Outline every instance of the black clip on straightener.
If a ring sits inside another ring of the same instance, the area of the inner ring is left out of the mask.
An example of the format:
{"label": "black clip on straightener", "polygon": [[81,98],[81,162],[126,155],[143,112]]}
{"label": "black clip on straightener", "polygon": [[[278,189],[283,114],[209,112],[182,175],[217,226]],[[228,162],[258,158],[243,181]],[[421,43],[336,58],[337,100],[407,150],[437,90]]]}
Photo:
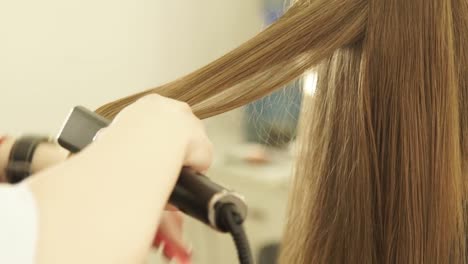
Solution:
{"label": "black clip on straightener", "polygon": [[[175,187],[168,201],[186,214],[200,221],[221,232],[227,232],[231,233],[237,248],[239,259],[241,264],[249,264],[253,262],[248,241],[242,226],[247,214],[247,207],[243,199],[240,195],[221,186],[213,182],[206,177],[189,168],[182,168],[181,172]],[[81,106],[76,106],[70,113],[58,136],[58,143],[63,147],[73,153],[77,153],[91,143],[99,130],[108,126],[110,121]]]}

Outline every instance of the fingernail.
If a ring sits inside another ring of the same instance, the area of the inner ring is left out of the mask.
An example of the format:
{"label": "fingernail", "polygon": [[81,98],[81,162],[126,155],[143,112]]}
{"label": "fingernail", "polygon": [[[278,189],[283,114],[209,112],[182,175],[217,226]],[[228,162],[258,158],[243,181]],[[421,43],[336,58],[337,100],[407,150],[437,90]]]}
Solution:
{"label": "fingernail", "polygon": [[191,264],[193,263],[189,260],[185,260],[187,261],[179,261],[180,264]]}
{"label": "fingernail", "polygon": [[179,256],[177,257],[176,257],[179,263],[180,264],[192,264],[192,262],[190,258],[191,257],[185,256]]}
{"label": "fingernail", "polygon": [[191,263],[190,259],[191,257],[191,253],[186,251],[185,249],[171,243],[166,243],[163,251],[165,256],[169,259],[177,259],[178,262],[184,264]]}
{"label": "fingernail", "polygon": [[160,247],[162,242],[164,242],[164,236],[158,231],[156,234],[156,235],[153,241],[153,246],[156,247]]}

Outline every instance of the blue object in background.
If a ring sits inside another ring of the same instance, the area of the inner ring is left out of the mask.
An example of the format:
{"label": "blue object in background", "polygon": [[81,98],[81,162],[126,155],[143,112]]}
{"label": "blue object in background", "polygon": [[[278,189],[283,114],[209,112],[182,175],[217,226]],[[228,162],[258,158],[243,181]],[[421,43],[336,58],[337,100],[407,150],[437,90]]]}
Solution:
{"label": "blue object in background", "polygon": [[288,143],[295,138],[302,98],[302,91],[300,88],[299,81],[296,81],[276,92],[246,106],[246,129],[247,141],[252,142],[259,143],[271,146],[282,146]]}
{"label": "blue object in background", "polygon": [[[274,93],[248,105],[247,104],[245,120],[247,141],[252,142],[273,146],[281,146],[287,144],[295,137],[302,98],[302,90],[300,86],[301,81],[295,81],[285,87]],[[267,26],[277,20],[283,14],[285,6],[284,0],[264,0],[264,18]]]}
{"label": "blue object in background", "polygon": [[264,0],[264,19],[266,24],[268,25],[274,22],[281,17],[284,12],[285,6],[285,1],[283,0]]}

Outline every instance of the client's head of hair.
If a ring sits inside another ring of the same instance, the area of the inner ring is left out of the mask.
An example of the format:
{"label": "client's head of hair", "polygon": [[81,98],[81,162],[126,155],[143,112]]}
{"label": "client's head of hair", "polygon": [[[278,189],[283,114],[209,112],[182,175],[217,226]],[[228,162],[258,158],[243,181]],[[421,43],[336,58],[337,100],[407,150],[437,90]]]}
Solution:
{"label": "client's head of hair", "polygon": [[294,3],[280,20],[241,46],[197,71],[165,85],[118,100],[99,108],[97,112],[111,119],[123,108],[148,93],[156,93],[188,102],[199,117],[206,118],[245,105],[282,87],[312,68],[319,74],[316,94],[304,98],[298,137],[300,147],[291,190],[288,218],[282,245],[281,263],[466,263],[465,183],[468,143],[468,52],[464,47],[468,40],[468,0],[299,0]]}

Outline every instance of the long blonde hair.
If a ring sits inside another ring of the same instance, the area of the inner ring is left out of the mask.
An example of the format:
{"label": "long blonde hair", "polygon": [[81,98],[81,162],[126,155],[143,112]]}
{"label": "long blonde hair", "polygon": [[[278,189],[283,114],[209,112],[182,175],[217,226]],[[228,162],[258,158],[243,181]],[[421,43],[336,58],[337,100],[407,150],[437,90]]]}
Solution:
{"label": "long blonde hair", "polygon": [[188,102],[199,117],[206,118],[247,104],[280,88],[313,67],[318,70],[318,87],[313,97],[304,98],[298,138],[301,142],[289,204],[290,211],[282,245],[280,263],[465,263],[466,253],[465,232],[465,183],[468,141],[468,53],[464,46],[468,41],[468,0],[297,0],[280,20],[238,48],[204,67],[171,83],[112,102],[98,109],[99,113],[111,119],[125,107],[146,94],[155,93]]}

